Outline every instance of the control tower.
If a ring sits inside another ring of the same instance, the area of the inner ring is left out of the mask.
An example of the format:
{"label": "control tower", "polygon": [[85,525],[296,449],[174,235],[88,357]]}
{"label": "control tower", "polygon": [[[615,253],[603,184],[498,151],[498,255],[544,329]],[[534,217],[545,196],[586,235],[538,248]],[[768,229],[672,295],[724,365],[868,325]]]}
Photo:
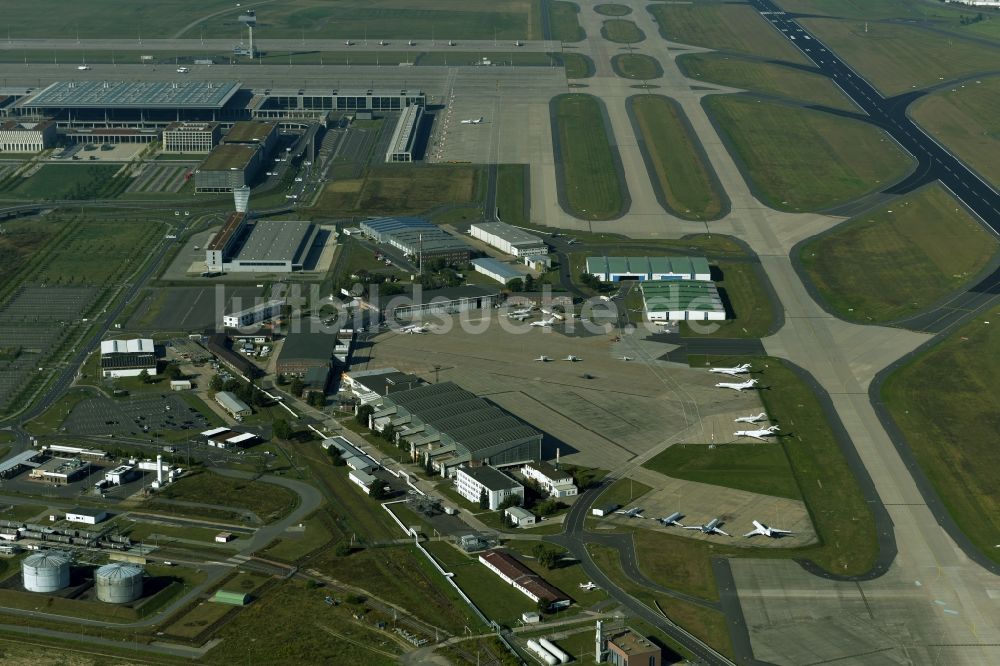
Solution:
{"label": "control tower", "polygon": [[241,43],[234,48],[234,55],[241,56],[256,57],[258,52],[254,45],[253,31],[256,26],[256,16],[254,10],[245,10],[239,17],[239,22],[246,26],[248,31],[248,44]]}

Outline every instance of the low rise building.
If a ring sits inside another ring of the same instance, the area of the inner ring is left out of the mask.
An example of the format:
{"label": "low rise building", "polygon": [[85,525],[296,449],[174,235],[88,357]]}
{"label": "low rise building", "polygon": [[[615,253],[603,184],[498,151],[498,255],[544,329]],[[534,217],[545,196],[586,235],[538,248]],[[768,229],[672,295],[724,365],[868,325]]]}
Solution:
{"label": "low rise building", "polygon": [[29,478],[56,485],[67,485],[85,478],[90,472],[90,463],[77,458],[69,458],[53,457],[30,471]]}
{"label": "low rise building", "polygon": [[540,603],[551,609],[557,609],[567,607],[573,602],[566,594],[546,581],[524,564],[511,555],[505,552],[494,550],[481,554],[478,558],[480,562],[496,574],[503,580],[527,596],[536,603]]}
{"label": "low rise building", "polygon": [[195,191],[199,193],[214,192],[231,192],[235,189],[250,185],[261,169],[264,157],[259,146],[240,144],[220,144],[213,149],[195,172]]}
{"label": "low rise building", "polygon": [[431,314],[441,314],[448,315],[468,311],[491,308],[500,301],[500,290],[482,285],[464,285],[464,286],[445,288],[434,290],[419,291],[408,301],[404,298],[393,298],[387,308],[386,315],[388,319],[406,320],[421,319]]}
{"label": "low rise building", "polygon": [[543,255],[548,255],[548,247],[541,238],[524,230],[502,222],[482,222],[471,224],[470,229],[470,235],[500,250],[505,253],[519,258],[523,257]]}
{"label": "low rise building", "polygon": [[521,527],[528,526],[536,524],[537,520],[536,516],[528,510],[518,506],[507,507],[504,512],[505,516],[509,518],[511,522],[514,526]]}
{"label": "low rise building", "polygon": [[474,504],[478,504],[485,492],[489,510],[497,510],[503,504],[512,498],[516,498],[518,504],[522,503],[524,498],[524,489],[522,485],[502,472],[492,467],[486,466],[477,467],[462,467],[457,470],[455,476],[455,486],[458,493]]}
{"label": "low rise building", "polygon": [[707,259],[703,257],[665,257],[621,256],[617,257],[602,256],[598,257],[588,257],[586,261],[586,271],[604,282],[617,282],[623,279],[643,281],[688,280],[711,281],[711,273]]}
{"label": "low rise building", "polygon": [[423,116],[423,107],[419,105],[411,105],[402,110],[389,143],[384,162],[390,163],[414,161],[414,150],[419,132],[421,120]]}
{"label": "low rise building", "polygon": [[662,666],[662,650],[655,644],[631,629],[627,628],[624,630],[605,637],[605,647],[608,663],[614,666]]}
{"label": "low rise building", "polygon": [[574,496],[578,494],[578,490],[571,475],[563,471],[558,470],[550,464],[542,462],[533,462],[523,466],[520,471],[524,477],[538,483],[541,489],[550,496],[558,498]]}
{"label": "low rise building", "polygon": [[101,370],[104,378],[111,378],[132,377],[141,375],[144,371],[150,375],[155,375],[157,371],[157,364],[153,339],[141,339],[117,340],[105,340],[101,342],[100,357]]}
{"label": "low rise building", "polygon": [[65,518],[68,522],[72,522],[93,525],[100,523],[108,518],[107,512],[98,509],[80,508],[74,508],[66,512]]}
{"label": "low rise building", "polygon": [[350,392],[360,405],[364,405],[376,402],[383,396],[387,396],[392,392],[411,389],[423,385],[424,381],[415,375],[401,372],[394,368],[380,368],[382,369],[350,371],[342,375],[342,387]]}
{"label": "low rise building", "polygon": [[258,436],[253,433],[243,432],[232,430],[226,427],[219,427],[199,433],[207,445],[212,447],[224,449],[237,448],[248,446],[257,440]]}
{"label": "low rise building", "polygon": [[136,469],[131,465],[124,464],[116,467],[110,470],[105,473],[105,481],[113,485],[122,485],[132,480],[138,476]]}
{"label": "low rise building", "polygon": [[332,332],[328,333],[320,332],[294,332],[288,334],[283,343],[276,364],[276,371],[280,374],[304,377],[311,369],[321,369],[328,372],[331,367],[337,342],[337,336]]}
{"label": "low rise building", "polygon": [[278,124],[272,121],[253,121],[236,121],[219,143],[226,145],[238,145],[256,147],[260,147],[262,158],[265,160],[271,157],[280,140]]}
{"label": "low rise building", "polygon": [[190,390],[194,387],[190,380],[170,380],[170,386],[171,390],[175,391],[179,391]]}
{"label": "low rise building", "polygon": [[35,153],[40,152],[55,145],[56,137],[56,125],[54,121],[46,119],[39,121],[22,121],[6,120],[0,121],[0,153],[8,152],[13,153]]}
{"label": "low rise building", "polygon": [[608,504],[592,508],[591,514],[598,517],[605,517],[611,515],[621,507],[617,504]]}
{"label": "low rise building", "polygon": [[274,299],[266,302],[257,304],[225,315],[223,317],[223,326],[233,328],[242,328],[254,325],[271,319],[281,315],[282,309],[286,303],[285,299]]}
{"label": "low rise building", "polygon": [[227,391],[221,391],[216,393],[215,398],[216,402],[226,410],[234,419],[239,420],[252,414],[251,408],[234,394]]}
{"label": "low rise building", "polygon": [[212,122],[173,122],[163,130],[162,137],[163,153],[209,153],[219,141],[220,131],[218,123]]}
{"label": "low rise building", "polygon": [[506,286],[515,280],[523,280],[524,275],[509,265],[495,259],[489,257],[472,259],[471,263],[476,272],[483,274],[500,283]]}
{"label": "low rise building", "polygon": [[644,282],[640,285],[646,317],[651,321],[725,321],[727,312],[714,282],[692,281],[685,280],[668,282]]}
{"label": "low rise building", "polygon": [[373,476],[362,470],[352,470],[349,474],[349,479],[363,490],[366,494],[370,494],[372,486],[377,482],[377,479]]}

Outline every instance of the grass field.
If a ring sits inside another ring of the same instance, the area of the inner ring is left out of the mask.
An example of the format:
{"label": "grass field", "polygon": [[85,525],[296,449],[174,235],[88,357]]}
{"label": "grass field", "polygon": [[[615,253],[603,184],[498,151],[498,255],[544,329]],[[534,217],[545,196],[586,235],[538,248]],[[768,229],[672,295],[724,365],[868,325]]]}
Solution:
{"label": "grass field", "polygon": [[957,524],[985,555],[1000,563],[1000,550],[994,547],[1000,540],[1000,495],[997,491],[996,465],[1000,463],[1000,451],[996,446],[996,433],[1000,431],[1000,399],[994,387],[1000,368],[1000,335],[996,322],[987,325],[982,317],[976,317],[930,350],[914,359],[893,373],[882,387],[881,396],[904,435],[919,464]]}
{"label": "grass field", "polygon": [[803,245],[799,255],[802,265],[826,302],[839,316],[850,320],[884,322],[915,314],[960,287],[985,267],[1000,248],[997,242],[944,187],[936,183],[838,226],[833,232],[816,238]]}
{"label": "grass field", "polygon": [[614,17],[625,16],[632,13],[632,9],[625,5],[611,3],[594,5],[594,11],[601,15]]}
{"label": "grass field", "polygon": [[699,325],[697,329],[689,323],[681,323],[680,330],[683,337],[706,336],[720,338],[758,338],[767,335],[774,320],[774,304],[765,289],[762,279],[754,265],[748,263],[719,261],[716,266],[721,274],[722,279],[716,283],[722,296],[729,301],[733,318],[722,322],[713,322],[709,325]]}
{"label": "grass field", "polygon": [[781,0],[779,4],[784,11],[818,15],[872,20],[892,18],[951,20],[957,22],[961,15],[968,15],[969,9],[960,7],[954,8],[941,3],[931,2],[914,2],[910,0],[880,0],[876,4],[865,0]]}
{"label": "grass field", "polygon": [[561,0],[552,0],[549,4],[549,19],[552,39],[564,42],[579,42],[586,38],[586,34],[580,25],[578,15],[580,11],[579,7],[574,3]]}
{"label": "grass field", "polygon": [[20,199],[49,200],[111,198],[117,194],[129,184],[130,179],[113,177],[120,169],[122,165],[92,164],[45,164],[36,173],[26,178],[16,178],[6,181],[0,196]]}
{"label": "grass field", "polygon": [[208,472],[196,472],[168,485],[159,493],[157,497],[246,509],[254,512],[265,522],[271,522],[287,514],[293,510],[298,501],[296,495],[281,486],[259,481],[251,481],[226,477]]}
{"label": "grass field", "polygon": [[616,74],[623,77],[638,80],[646,80],[660,78],[663,74],[663,70],[658,60],[652,57],[642,54],[619,54],[612,57],[611,64]]}
{"label": "grass field", "polygon": [[266,558],[290,562],[294,562],[308,554],[328,544],[335,538],[328,524],[330,519],[320,513],[316,513],[304,521],[304,530],[299,538],[283,537],[264,551]]}
{"label": "grass field", "polygon": [[592,96],[581,94],[565,94],[554,98],[553,103],[556,116],[556,130],[558,137],[558,157],[562,163],[560,184],[566,203],[574,215],[582,219],[597,220],[613,219],[620,214],[624,203],[623,190],[624,184],[619,173],[616,148],[612,147],[608,139],[608,129],[605,123],[601,102]]}
{"label": "grass field", "polygon": [[632,21],[621,19],[611,19],[604,22],[602,26],[601,33],[604,38],[612,42],[628,44],[642,42],[646,37],[642,30]]}
{"label": "grass field", "polygon": [[1000,188],[1000,162],[996,159],[1000,146],[1000,117],[993,112],[1000,104],[1000,78],[993,77],[963,84],[955,88],[934,93],[916,101],[909,109],[912,118],[995,186]]}
{"label": "grass field", "polygon": [[[523,594],[503,581],[494,573],[476,559],[467,557],[456,551],[451,545],[441,542],[433,542],[425,545],[435,557],[447,558],[447,568],[455,574],[454,580],[487,617],[505,626],[515,627],[522,613],[536,609],[536,604]],[[452,552],[456,557],[452,557],[445,549]]]}
{"label": "grass field", "polygon": [[585,55],[573,53],[563,53],[559,56],[564,64],[566,71],[566,75],[568,79],[576,79],[593,77],[596,72],[596,68],[591,58]]}
{"label": "grass field", "polygon": [[308,211],[317,216],[411,214],[425,211],[438,205],[478,201],[481,197],[479,184],[481,169],[473,166],[451,165],[426,165],[415,167],[382,166],[374,167],[362,178],[335,180],[327,184],[316,205]]}
{"label": "grass field", "polygon": [[635,124],[645,143],[645,150],[653,167],[650,178],[659,184],[669,209],[681,218],[694,220],[714,219],[720,216],[724,207],[723,195],[713,177],[684,114],[677,103],[667,97],[648,95],[630,97]]}
{"label": "grass field", "polygon": [[746,59],[714,53],[685,54],[676,61],[687,76],[708,82],[774,95],[807,104],[821,105],[851,111],[857,108],[828,78],[778,64]]}
{"label": "grass field", "polygon": [[893,23],[869,23],[866,34],[864,20],[805,19],[801,23],[875,86],[888,95],[896,94],[938,83],[943,79],[950,79],[983,71],[983,62],[996,62],[1000,57],[1000,48],[930,31],[917,26]]}
{"label": "grass field", "polygon": [[804,64],[807,60],[789,42],[772,28],[751,6],[743,4],[715,3],[696,4],[658,4],[649,6],[649,10],[656,19],[662,36],[670,40],[725,51],[731,51]]}
{"label": "grass field", "polygon": [[912,167],[913,161],[881,131],[865,123],[820,112],[741,96],[713,96],[706,98],[705,107],[734,150],[757,194],[769,205],[780,210],[798,211],[827,209],[883,188],[905,176]]}
{"label": "grass field", "polygon": [[[165,0],[155,3],[143,3],[124,6],[115,0],[95,0],[84,5],[66,1],[57,0],[46,5],[46,11],[38,11],[39,7],[28,3],[17,3],[6,8],[5,22],[9,26],[12,38],[70,38],[78,36],[82,38],[133,37],[143,36],[149,38],[170,36],[180,26],[176,18],[180,16],[190,16],[192,5],[186,0]],[[198,4],[196,15],[204,16],[219,10],[232,7],[233,3],[220,0],[206,0]],[[114,21],[105,20],[111,16],[115,17]]]}
{"label": "grass field", "polygon": [[10,284],[11,278],[27,264],[29,260],[45,246],[66,224],[65,218],[49,216],[39,218],[34,217],[7,220],[2,223],[4,233],[0,235],[0,284]]}
{"label": "grass field", "polygon": [[710,450],[704,445],[674,445],[647,462],[643,466],[671,477],[712,484],[774,496],[795,499],[801,498],[797,484],[782,447],[773,443],[756,442],[752,443],[740,442]]}
{"label": "grass field", "polygon": [[498,165],[496,202],[499,218],[508,224],[521,225],[528,221],[530,217],[526,209],[527,185],[526,173],[528,168],[526,165]]}
{"label": "grass field", "polygon": [[631,479],[619,479],[613,483],[603,492],[602,492],[594,503],[595,506],[602,506],[612,504],[616,504],[626,508],[633,502],[639,499],[643,495],[652,490],[652,488],[646,485]]}

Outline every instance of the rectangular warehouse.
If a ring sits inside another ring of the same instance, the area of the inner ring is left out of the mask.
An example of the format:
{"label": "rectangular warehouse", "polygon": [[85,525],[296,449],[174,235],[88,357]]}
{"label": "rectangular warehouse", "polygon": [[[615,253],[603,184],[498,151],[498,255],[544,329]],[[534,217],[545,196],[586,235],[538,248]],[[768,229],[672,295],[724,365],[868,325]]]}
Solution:
{"label": "rectangular warehouse", "polygon": [[389,144],[385,159],[386,163],[401,162],[413,162],[413,151],[418,133],[421,120],[423,116],[423,106],[413,105],[404,109],[399,118]]}
{"label": "rectangular warehouse", "polygon": [[501,222],[474,223],[470,227],[470,235],[506,253],[519,258],[528,256],[545,255],[549,252],[544,241],[539,237],[511,225]]}
{"label": "rectangular warehouse", "polygon": [[450,263],[467,263],[471,256],[472,248],[457,238],[443,231],[435,225],[423,219],[414,217],[391,217],[363,221],[359,225],[363,233],[379,243],[387,243],[413,257],[421,257],[425,259],[442,259]]}
{"label": "rectangular warehouse", "polygon": [[641,288],[646,316],[651,321],[722,321],[726,319],[726,311],[714,282],[677,280],[660,282],[642,282]]}
{"label": "rectangular warehouse", "polygon": [[209,153],[218,142],[220,134],[218,123],[210,122],[175,122],[167,126],[163,131],[162,135],[163,153]]}
{"label": "rectangular warehouse", "polygon": [[445,476],[450,469],[469,464],[510,465],[540,458],[542,433],[497,406],[451,382],[443,382],[389,394],[376,403],[371,425],[381,432],[390,425],[400,438],[409,442],[412,457],[426,459]]}
{"label": "rectangular warehouse", "polygon": [[633,279],[641,281],[690,280],[711,281],[711,273],[707,259],[703,257],[602,257],[588,257],[586,262],[587,272],[604,282],[617,282],[623,279]]}
{"label": "rectangular warehouse", "polygon": [[375,241],[381,243],[388,242],[390,235],[397,232],[406,231],[422,230],[427,231],[435,229],[435,225],[424,219],[415,217],[387,217],[362,221],[359,226],[363,233]]}
{"label": "rectangular warehouse", "polygon": [[478,258],[471,261],[475,271],[483,274],[505,285],[517,279],[523,279],[523,274],[514,269],[509,265],[492,258]]}
{"label": "rectangular warehouse", "polygon": [[276,220],[258,220],[248,225],[246,215],[234,212],[206,249],[206,270],[211,273],[231,273],[238,272],[261,273],[287,273],[302,270],[311,249],[320,231],[313,223],[306,221]]}
{"label": "rectangular warehouse", "polygon": [[401,304],[391,303],[386,313],[388,319],[409,320],[425,317],[430,314],[455,314],[461,312],[490,308],[500,300],[499,290],[479,285],[466,285],[462,286],[421,292],[411,303]]}

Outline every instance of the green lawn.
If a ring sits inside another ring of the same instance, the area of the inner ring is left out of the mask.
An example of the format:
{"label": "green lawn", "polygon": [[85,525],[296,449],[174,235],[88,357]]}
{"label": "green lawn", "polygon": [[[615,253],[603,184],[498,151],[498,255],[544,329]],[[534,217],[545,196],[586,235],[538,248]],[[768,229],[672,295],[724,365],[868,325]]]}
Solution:
{"label": "green lawn", "polygon": [[[782,447],[775,443],[739,441],[735,443],[722,445],[710,450],[706,445],[694,444],[679,444],[672,446],[647,462],[643,466],[671,477],[712,484],[768,495],[793,499],[802,499],[797,484]],[[720,441],[728,441],[729,433],[720,434]]]}
{"label": "green lawn", "polygon": [[992,111],[1000,107],[1000,77],[985,78],[933,93],[916,101],[909,109],[912,118],[996,187],[1000,187],[1000,160],[995,159],[1000,147],[1000,117]]}
{"label": "green lawn", "polygon": [[602,492],[594,502],[594,506],[603,506],[612,504],[616,504],[623,507],[628,507],[642,496],[652,490],[652,488],[642,483],[626,478],[622,478],[611,484],[607,489]]}
{"label": "green lawn", "polygon": [[631,8],[625,5],[610,3],[606,4],[601,4],[594,6],[594,11],[602,15],[615,17],[628,15],[632,12]]}
{"label": "green lawn", "polygon": [[132,181],[127,178],[114,178],[115,174],[121,169],[121,165],[80,163],[82,164],[45,164],[37,172],[26,178],[18,178],[7,181],[2,193],[4,197],[40,200],[82,199],[110,198],[121,192]]}
{"label": "green lawn", "polygon": [[826,302],[839,316],[850,320],[884,322],[915,314],[962,286],[986,266],[998,250],[998,243],[943,186],[935,183],[841,225],[832,232],[814,239],[802,246],[799,256],[808,275]]}
{"label": "green lawn", "polygon": [[579,42],[586,38],[586,34],[580,25],[578,15],[580,11],[579,7],[574,3],[561,0],[552,0],[549,4],[549,19],[552,39],[564,42]]}
{"label": "green lawn", "polygon": [[686,337],[707,336],[721,338],[759,338],[767,334],[774,320],[774,304],[764,288],[762,273],[757,265],[744,262],[732,262],[720,261],[716,263],[722,279],[716,283],[722,296],[728,300],[733,311],[733,318],[722,322],[682,323],[680,327],[681,334]]}
{"label": "green lawn", "polygon": [[255,512],[265,523],[271,522],[291,512],[299,502],[296,495],[283,487],[261,481],[252,481],[228,477],[206,471],[192,473],[167,486],[158,493],[157,497],[246,509]]}
{"label": "green lawn", "polygon": [[678,4],[666,3],[650,5],[648,10],[656,17],[661,35],[670,40],[725,51],[729,51],[805,64],[806,60],[791,43],[776,31],[749,4],[721,3],[706,3]]}
{"label": "green lawn", "polygon": [[403,169],[398,165],[381,165],[371,168],[362,178],[333,180],[327,184],[317,203],[308,213],[317,216],[330,216],[416,214],[443,204],[479,202],[482,197],[480,182],[481,171],[479,167],[464,165],[411,165]]}
{"label": "green lawn", "polygon": [[559,183],[568,206],[576,217],[589,220],[602,220],[613,219],[621,214],[624,203],[623,191],[625,186],[619,173],[617,150],[610,144],[601,102],[593,96],[581,94],[566,94],[555,97],[551,104],[555,114],[558,149],[562,167],[559,171]]}
{"label": "green lawn", "polygon": [[295,534],[295,536],[288,535],[281,538],[274,544],[269,546],[264,552],[264,557],[289,562],[294,562],[301,558],[330,543],[334,536],[328,523],[329,519],[321,513],[317,513],[303,521],[304,531]]}
{"label": "green lawn", "polygon": [[892,374],[882,387],[881,396],[904,435],[919,464],[959,527],[984,554],[1000,564],[1000,550],[994,547],[1000,540],[1000,494],[997,490],[996,466],[1000,463],[1000,451],[996,446],[996,435],[1000,430],[1000,399],[995,389],[996,378],[1000,372],[1000,335],[997,321],[980,315]]}
{"label": "green lawn", "polygon": [[528,168],[526,165],[498,165],[496,200],[499,218],[508,224],[521,225],[531,219],[526,208],[528,192],[527,172]]}
{"label": "green lawn", "polygon": [[713,53],[683,54],[676,61],[687,76],[704,81],[782,97],[799,102],[852,111],[857,109],[831,80],[826,77],[778,64]]}
{"label": "green lawn", "polygon": [[865,123],[816,111],[743,96],[709,96],[705,102],[706,109],[734,150],[756,192],[769,205],[780,210],[799,211],[824,210],[850,201],[870,192],[882,189],[904,177],[912,168],[912,159],[881,131]]}
{"label": "green lawn", "polygon": [[[66,231],[67,219],[60,216],[48,215],[44,217],[30,217],[7,220],[3,222],[4,233],[0,235],[0,284],[10,287],[17,286],[13,277],[41,252],[42,248],[47,246],[50,239],[58,238],[60,233]],[[0,292],[5,291],[4,287],[0,287]]]}
{"label": "green lawn", "polygon": [[591,58],[585,55],[573,53],[563,53],[559,55],[566,69],[566,75],[568,79],[573,79],[588,78],[594,76],[596,69],[594,64]]}
{"label": "green lawn", "polygon": [[641,29],[632,21],[621,19],[611,19],[604,22],[602,26],[601,33],[604,38],[612,42],[628,44],[641,42],[645,39],[645,35]]}
{"label": "green lawn", "polygon": [[724,207],[724,196],[707,163],[684,113],[676,102],[666,97],[650,95],[642,95],[630,98],[635,128],[645,143],[644,149],[653,168],[650,178],[659,185],[668,208],[679,217],[694,220],[715,219],[722,214]]}
{"label": "green lawn", "polygon": [[658,60],[650,56],[642,54],[619,54],[612,57],[611,64],[616,74],[623,77],[638,80],[646,80],[660,78],[663,74],[663,70]]}

